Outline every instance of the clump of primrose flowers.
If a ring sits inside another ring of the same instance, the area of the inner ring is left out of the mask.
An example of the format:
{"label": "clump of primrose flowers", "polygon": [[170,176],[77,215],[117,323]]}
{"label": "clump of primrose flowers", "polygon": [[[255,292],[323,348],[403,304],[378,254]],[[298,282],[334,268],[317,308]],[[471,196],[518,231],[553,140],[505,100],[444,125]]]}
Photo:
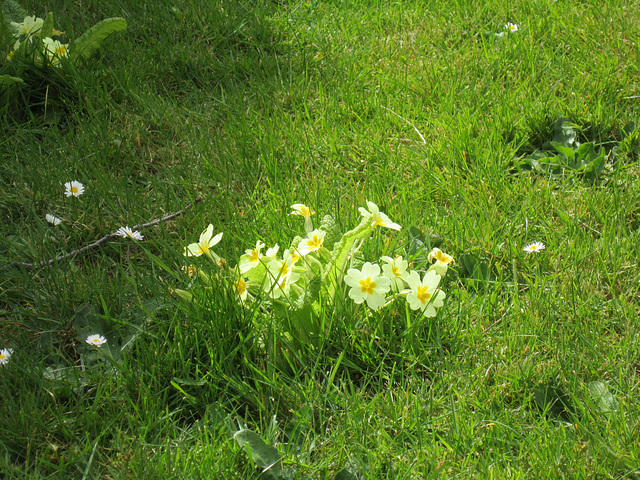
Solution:
{"label": "clump of primrose flowers", "polygon": [[[184,255],[190,257],[203,255],[222,268],[223,272],[214,279],[198,268],[198,275],[210,289],[218,286],[222,277],[242,304],[252,308],[257,301],[261,309],[267,309],[288,322],[299,339],[308,341],[321,334],[319,320],[323,307],[335,305],[336,296],[344,293],[357,304],[363,304],[372,310],[378,310],[399,299],[404,299],[411,309],[419,312],[426,317],[434,317],[446,298],[440,283],[454,257],[434,248],[427,258],[434,263],[426,272],[411,271],[409,262],[401,256],[380,258],[380,263],[367,261],[358,268],[353,265],[356,254],[376,229],[382,228],[398,231],[403,227],[393,221],[372,202],[368,201],[366,207],[359,208],[362,220],[355,228],[345,233],[340,232],[333,217],[326,215],[315,229],[311,217],[315,213],[304,204],[293,204],[291,214],[304,218],[305,236],[295,237],[288,248],[281,249],[277,244],[269,247],[260,239],[240,257],[233,269],[211,249],[222,240],[222,232],[214,236],[214,226],[210,224],[200,236],[199,242],[188,245],[184,250]],[[191,293],[184,291],[175,291],[183,298],[192,300]]]}
{"label": "clump of primrose flowers", "polygon": [[65,33],[58,30],[53,27],[53,18],[45,23],[44,19],[33,16],[26,16],[22,22],[10,22],[11,28],[15,41],[12,51],[8,54],[7,59],[12,60],[20,57],[39,65],[47,64],[57,67],[61,67],[61,58],[68,56],[69,45],[54,39],[52,37],[61,35]]}

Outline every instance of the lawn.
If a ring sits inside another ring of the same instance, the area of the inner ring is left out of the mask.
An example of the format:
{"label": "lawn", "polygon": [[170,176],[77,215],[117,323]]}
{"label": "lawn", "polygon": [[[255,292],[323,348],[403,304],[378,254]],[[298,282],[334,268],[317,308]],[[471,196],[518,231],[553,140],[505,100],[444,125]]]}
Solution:
{"label": "lawn", "polygon": [[[21,0],[25,13],[42,18],[54,11],[54,24],[70,53],[46,62],[12,55],[14,32],[6,25],[0,32],[0,75],[21,76],[23,85],[0,84],[0,477],[15,479],[329,479],[561,478],[640,479],[640,49],[640,3],[627,1],[529,0],[500,1],[244,0],[113,0],[74,2]],[[405,279],[376,309],[374,293],[356,300],[345,276],[402,255],[419,280],[434,278],[433,247],[452,256],[425,311],[414,307],[418,288]],[[101,20],[123,18],[127,27],[104,38],[96,51],[73,60],[73,41]],[[296,275],[284,289],[268,265],[286,260]],[[290,258],[315,228],[319,247],[298,260]],[[299,203],[311,208],[313,228],[291,207]],[[263,243],[258,267],[239,266]],[[246,281],[250,296],[240,299],[238,279]],[[80,182],[82,194],[71,192],[71,182]],[[114,233],[130,226],[132,236]],[[386,215],[376,217],[369,202]]]}

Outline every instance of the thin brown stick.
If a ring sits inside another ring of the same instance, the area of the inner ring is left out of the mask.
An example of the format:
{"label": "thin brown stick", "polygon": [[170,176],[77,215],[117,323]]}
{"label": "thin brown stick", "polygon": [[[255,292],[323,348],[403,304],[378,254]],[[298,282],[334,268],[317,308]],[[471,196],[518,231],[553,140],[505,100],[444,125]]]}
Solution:
{"label": "thin brown stick", "polygon": [[[20,262],[13,262],[2,267],[2,269],[21,266],[31,268],[35,268],[47,266],[59,261],[81,254],[106,242],[118,236],[116,233],[110,233],[92,243],[81,248],[60,256],[44,261],[38,263]],[[183,209],[174,213],[147,223],[136,225],[131,229],[134,230],[143,229],[164,222],[169,221],[183,214],[190,209],[196,204],[202,201],[201,197],[196,197],[193,202],[189,204]]]}

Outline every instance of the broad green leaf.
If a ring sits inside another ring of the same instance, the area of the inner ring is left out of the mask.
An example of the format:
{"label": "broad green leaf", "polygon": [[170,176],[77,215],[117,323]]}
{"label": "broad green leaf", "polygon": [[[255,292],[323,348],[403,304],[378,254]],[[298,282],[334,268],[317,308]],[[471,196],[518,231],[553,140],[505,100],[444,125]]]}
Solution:
{"label": "broad green leaf", "polygon": [[573,423],[572,421],[575,416],[575,410],[571,402],[570,396],[563,391],[559,386],[549,383],[550,384],[540,385],[534,389],[534,399],[541,411],[549,417],[569,423]]}
{"label": "broad green leaf", "polygon": [[80,57],[87,59],[96,51],[100,48],[102,42],[110,35],[119,31],[127,29],[127,21],[122,18],[116,17],[106,19],[98,23],[73,42],[70,48],[70,59],[73,63]]}
{"label": "broad green leaf", "polygon": [[551,146],[561,153],[565,158],[565,163],[570,166],[574,163],[575,151],[572,147],[567,147],[559,143],[555,142],[551,142]]}
{"label": "broad green leaf", "polygon": [[265,443],[257,433],[249,429],[243,429],[236,432],[233,436],[237,443],[246,450],[248,454],[254,463],[264,470],[280,470],[279,462],[281,458],[276,448]]}
{"label": "broad green leaf", "polygon": [[53,36],[54,26],[54,16],[53,12],[49,12],[45,18],[43,24],[42,28],[39,33],[39,37],[42,39]]}
{"label": "broad green leaf", "polygon": [[556,121],[554,125],[554,133],[553,142],[568,148],[573,148],[576,141],[577,132],[576,132],[577,126],[565,117],[561,116]]}
{"label": "broad green leaf", "polygon": [[18,77],[15,77],[7,75],[0,75],[0,86],[19,85],[23,85],[25,84],[24,80]]}
{"label": "broad green leaf", "polygon": [[616,411],[618,407],[618,402],[615,396],[610,391],[608,387],[604,382],[598,381],[593,381],[588,384],[587,387],[592,398],[597,408],[604,413],[610,413]]}

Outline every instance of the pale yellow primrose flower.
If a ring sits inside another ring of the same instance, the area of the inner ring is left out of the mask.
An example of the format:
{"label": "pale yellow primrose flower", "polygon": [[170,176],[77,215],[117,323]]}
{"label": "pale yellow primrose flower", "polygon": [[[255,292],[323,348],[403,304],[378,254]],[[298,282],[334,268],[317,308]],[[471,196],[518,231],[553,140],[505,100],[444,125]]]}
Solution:
{"label": "pale yellow primrose flower", "polygon": [[312,212],[310,208],[303,204],[295,204],[290,207],[294,210],[291,213],[291,215],[299,215],[304,217],[305,221],[305,231],[307,234],[313,231],[313,224],[310,216],[316,213]]}
{"label": "pale yellow primrose flower", "polygon": [[386,263],[382,265],[383,274],[391,280],[391,289],[396,292],[401,292],[404,288],[404,280],[408,275],[407,269],[408,267],[408,263],[402,256],[398,256],[394,259],[388,256],[384,256],[380,259]]}
{"label": "pale yellow primrose flower", "polygon": [[541,242],[533,242],[523,248],[523,250],[527,253],[539,253],[547,247]]}
{"label": "pale yellow primrose flower", "polygon": [[438,248],[433,248],[428,257],[428,259],[431,263],[434,259],[436,261],[432,266],[434,271],[439,275],[444,276],[448,269],[448,265],[454,261],[453,257],[443,252]]}
{"label": "pale yellow primrose flower", "polygon": [[361,270],[355,269],[349,269],[344,279],[345,283],[351,287],[349,295],[357,305],[366,301],[368,306],[373,310],[377,310],[384,306],[386,300],[385,295],[390,290],[391,280],[387,277],[380,274],[380,266],[366,262],[363,266]]}
{"label": "pale yellow primrose flower", "polygon": [[213,237],[213,226],[211,223],[206,230],[199,236],[199,243],[193,243],[186,247],[184,254],[186,256],[200,256],[201,254],[205,254],[211,256],[213,252],[210,249],[218,243],[219,243],[223,235],[223,232]]}
{"label": "pale yellow primrose flower", "polygon": [[57,40],[47,37],[42,40],[45,50],[50,62],[55,65],[60,65],[60,57],[66,57],[68,52],[68,45],[64,44]]}
{"label": "pale yellow primrose flower", "polygon": [[235,284],[235,287],[237,292],[240,297],[241,301],[244,302],[247,300],[249,292],[248,291],[248,284],[241,276]]}
{"label": "pale yellow primrose flower", "polygon": [[69,182],[65,183],[65,194],[68,198],[72,196],[77,197],[84,193],[84,185],[76,180]]}
{"label": "pale yellow primrose flower", "polygon": [[399,224],[392,222],[387,215],[382,212],[380,212],[378,206],[372,202],[367,201],[368,210],[363,207],[359,207],[359,211],[362,216],[367,216],[371,215],[372,217],[371,222],[372,220],[371,226],[374,227],[383,226],[390,229],[399,230],[402,228]]}
{"label": "pale yellow primrose flower", "polygon": [[437,288],[442,277],[433,270],[429,270],[424,276],[422,280],[416,271],[412,271],[407,279],[407,283],[411,289],[406,298],[408,305],[414,310],[422,310],[424,317],[433,317],[437,314],[436,309],[443,305],[446,294]]}
{"label": "pale yellow primrose flower", "polygon": [[0,351],[0,364],[4,365],[8,363],[13,351],[12,349],[3,349],[1,350]]}
{"label": "pale yellow primrose flower", "polygon": [[22,23],[11,22],[11,26],[17,29],[17,35],[28,35],[37,34],[41,29],[43,25],[44,20],[41,18],[37,18],[34,16],[26,16]]}
{"label": "pale yellow primrose flower", "polygon": [[307,238],[303,239],[298,246],[298,250],[299,254],[303,256],[311,252],[319,250],[322,246],[327,232],[317,229],[308,234]]}
{"label": "pale yellow primrose flower", "polygon": [[296,260],[293,254],[288,249],[283,252],[283,260],[273,259],[269,266],[269,270],[267,276],[268,282],[265,283],[264,289],[272,298],[276,299],[282,296],[288,296],[290,290],[290,286],[296,282],[300,278],[300,274],[293,270],[293,266]]}
{"label": "pale yellow primrose flower", "polygon": [[259,264],[262,257],[261,251],[265,246],[265,244],[258,240],[256,243],[255,249],[249,249],[245,250],[245,255],[242,255],[239,262],[239,268],[241,273],[245,273],[247,272]]}
{"label": "pale yellow primrose flower", "polygon": [[89,335],[86,340],[86,343],[93,345],[97,347],[100,347],[107,342],[106,338],[101,335],[97,334],[92,334],[94,335]]}

